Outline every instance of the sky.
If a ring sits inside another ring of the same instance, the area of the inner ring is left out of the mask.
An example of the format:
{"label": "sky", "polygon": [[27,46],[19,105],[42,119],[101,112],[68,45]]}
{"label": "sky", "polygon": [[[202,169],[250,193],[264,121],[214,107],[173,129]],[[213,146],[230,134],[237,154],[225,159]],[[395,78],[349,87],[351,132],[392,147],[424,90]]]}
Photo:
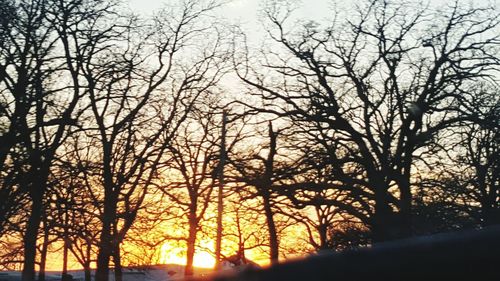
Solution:
{"label": "sky", "polygon": [[[264,2],[264,0],[232,0],[221,8],[223,14],[230,19],[237,19],[248,20],[257,22],[257,15],[260,8]],[[300,10],[299,12],[305,15],[316,17],[325,15],[325,8],[330,7],[331,0],[310,0],[308,1],[298,1],[300,6]],[[164,4],[173,1],[171,0],[129,0],[130,6],[133,10],[142,13],[148,13],[160,9]]]}
{"label": "sky", "polygon": [[[239,23],[251,29],[260,28],[261,24],[259,20],[259,15],[265,0],[233,0],[222,6],[218,11],[222,18],[233,24],[235,23]],[[301,1],[297,1],[299,6],[296,12],[298,17],[310,19],[321,19],[327,17],[330,12],[331,0],[305,0]],[[146,15],[158,10],[166,3],[172,2],[174,0],[128,0],[130,8],[135,12]]]}
{"label": "sky", "polygon": [[[258,15],[263,4],[267,0],[228,0],[229,2],[220,9],[221,14],[228,19],[237,21],[240,20],[245,23],[259,24]],[[283,2],[297,2],[299,7],[296,11],[300,17],[311,19],[322,19],[328,17],[331,12],[331,8],[336,1],[336,5],[342,5],[348,3],[355,3],[355,2],[335,0],[277,0]],[[130,8],[139,13],[147,14],[159,9],[166,3],[171,3],[180,0],[128,0]],[[489,4],[494,6],[500,4],[498,0],[459,0],[462,2],[468,4],[470,3],[480,5]],[[444,4],[451,4],[456,0],[421,0],[421,1],[425,3],[429,1],[430,4],[440,6]],[[397,3],[399,0],[395,0]],[[418,2],[419,0],[414,0]]]}
{"label": "sky", "polygon": [[[218,9],[217,13],[222,19],[226,20],[228,24],[239,24],[248,35],[258,37],[263,31],[262,17],[260,16],[263,5],[269,0],[221,0],[229,2]],[[340,0],[275,0],[279,2],[292,2],[297,3],[298,7],[294,12],[294,16],[299,19],[321,21],[325,19],[332,19],[333,10],[334,4],[340,12],[350,8],[360,2]],[[132,11],[146,16],[160,9],[167,3],[181,2],[181,0],[123,0],[128,4]],[[488,5],[494,7],[500,5],[500,0],[458,0],[462,3],[477,6]],[[432,6],[440,7],[453,4],[455,0],[419,0],[424,3],[428,3]],[[402,0],[394,0],[396,3]]]}

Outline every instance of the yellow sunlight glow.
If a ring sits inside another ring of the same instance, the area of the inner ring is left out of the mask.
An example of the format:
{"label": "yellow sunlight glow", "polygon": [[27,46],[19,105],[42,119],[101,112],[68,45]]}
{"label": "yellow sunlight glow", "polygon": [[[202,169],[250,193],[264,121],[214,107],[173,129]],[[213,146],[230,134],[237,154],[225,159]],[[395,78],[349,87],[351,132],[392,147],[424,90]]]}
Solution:
{"label": "yellow sunlight glow", "polygon": [[195,254],[193,263],[195,267],[208,268],[213,268],[215,265],[215,259],[212,255],[207,252],[203,251],[205,252],[200,252]]}
{"label": "yellow sunlight glow", "polygon": [[[184,254],[179,254],[178,249],[174,248],[167,244],[162,245],[162,253],[161,262],[165,264],[173,264],[186,265],[186,258]],[[205,251],[200,251],[195,253],[193,263],[194,267],[205,268],[213,268],[215,265],[215,258],[209,253]]]}

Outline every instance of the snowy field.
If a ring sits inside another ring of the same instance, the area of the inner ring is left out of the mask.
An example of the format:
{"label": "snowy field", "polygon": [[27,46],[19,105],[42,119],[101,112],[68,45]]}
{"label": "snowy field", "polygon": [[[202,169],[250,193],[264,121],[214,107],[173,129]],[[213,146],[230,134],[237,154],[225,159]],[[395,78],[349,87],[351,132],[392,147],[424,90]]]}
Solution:
{"label": "snowy field", "polygon": [[[123,281],[174,281],[183,279],[184,275],[183,273],[184,269],[184,265],[159,265],[155,266],[151,266],[139,268],[123,268]],[[21,281],[21,272],[17,271],[4,271],[0,273],[0,281]],[[72,270],[67,272],[72,276],[74,281],[85,281],[84,270]],[[57,281],[61,280],[61,272],[46,272],[46,281]],[[195,276],[200,277],[209,275],[213,273],[212,269],[195,268]],[[109,281],[115,281],[114,272],[111,268],[109,277]],[[92,270],[91,277],[94,281],[95,270]]]}

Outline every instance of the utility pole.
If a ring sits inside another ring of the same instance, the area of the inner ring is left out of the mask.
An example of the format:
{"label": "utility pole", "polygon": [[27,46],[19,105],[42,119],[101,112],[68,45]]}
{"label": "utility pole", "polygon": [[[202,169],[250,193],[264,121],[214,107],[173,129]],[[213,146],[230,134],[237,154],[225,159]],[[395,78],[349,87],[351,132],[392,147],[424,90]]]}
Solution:
{"label": "utility pole", "polygon": [[226,151],[225,144],[226,132],[227,114],[225,109],[222,114],[222,127],[220,149],[220,155],[218,171],[218,193],[217,216],[217,230],[215,250],[215,269],[220,269],[221,265],[221,247],[223,228],[222,220],[223,210],[223,197],[224,175],[224,168],[226,157]]}
{"label": "utility pole", "polygon": [[69,280],[68,271],[68,259],[69,241],[69,237],[68,230],[69,226],[68,209],[68,203],[64,201],[63,205],[64,213],[63,212],[64,228],[64,234],[63,232],[64,237],[63,254],[63,266],[62,270],[61,279],[62,281],[66,281]]}

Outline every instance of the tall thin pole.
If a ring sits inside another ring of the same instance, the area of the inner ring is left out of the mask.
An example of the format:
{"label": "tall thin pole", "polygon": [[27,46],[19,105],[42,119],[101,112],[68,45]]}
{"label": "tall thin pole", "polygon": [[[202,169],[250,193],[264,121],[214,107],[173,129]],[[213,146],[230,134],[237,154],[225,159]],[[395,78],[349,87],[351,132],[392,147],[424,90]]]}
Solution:
{"label": "tall thin pole", "polygon": [[64,220],[64,236],[63,257],[63,265],[62,274],[61,276],[63,281],[68,279],[68,260],[69,240],[68,233],[69,223],[67,203],[65,203],[64,206],[64,214],[63,212]]}
{"label": "tall thin pole", "polygon": [[215,250],[215,268],[220,270],[221,264],[221,246],[223,230],[222,218],[223,212],[223,197],[224,175],[224,168],[226,156],[225,140],[226,136],[226,131],[227,115],[226,111],[223,111],[222,122],[221,142],[220,147],[220,156],[218,174],[218,194],[217,217],[217,230]]}

